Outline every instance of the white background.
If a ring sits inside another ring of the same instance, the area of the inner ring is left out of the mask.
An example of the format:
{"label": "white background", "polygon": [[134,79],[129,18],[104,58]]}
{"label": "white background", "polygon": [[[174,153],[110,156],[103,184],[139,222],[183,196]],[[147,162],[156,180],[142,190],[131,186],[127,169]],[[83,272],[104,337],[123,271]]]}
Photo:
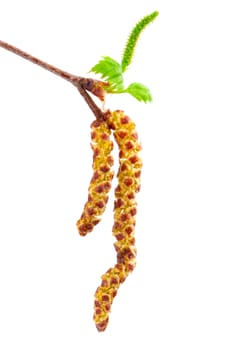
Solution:
{"label": "white background", "polygon": [[1,350],[22,349],[26,350],[123,349],[143,348],[155,350],[233,349],[233,259],[232,255],[233,243],[233,167],[232,163],[233,143],[233,66],[232,39],[233,29],[231,1],[190,1],[184,0],[144,1],[74,0],[58,1],[0,0],[0,38],[52,64],[78,75],[88,76],[87,71],[105,54],[119,60],[128,34],[135,23],[143,16],[155,10],[160,12],[159,16],[141,37],[132,66],[126,75],[126,82],[139,81],[149,86],[154,96],[153,104],[141,104],[129,96],[109,96],[106,107],[123,109],[136,121],[143,148],[144,167],[141,192],[138,196],[137,237],[138,258],[137,268],[121,288],[114,302],[108,328],[105,333],[98,333],[92,320],[94,292],[100,282],[100,276],[115,263],[114,239],[111,234],[113,193],[102,221],[92,234],[83,238],[78,235],[75,224],[80,215],[87,196],[87,189],[91,174],[92,153],[89,144],[89,126],[93,119],[93,115],[72,85],[48,72],[0,48],[0,346]]}

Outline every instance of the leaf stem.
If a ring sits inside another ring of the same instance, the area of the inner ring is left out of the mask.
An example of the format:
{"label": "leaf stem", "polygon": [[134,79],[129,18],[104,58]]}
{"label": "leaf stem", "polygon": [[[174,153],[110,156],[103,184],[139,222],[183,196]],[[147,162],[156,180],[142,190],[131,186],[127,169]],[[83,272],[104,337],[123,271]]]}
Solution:
{"label": "leaf stem", "polygon": [[104,97],[104,86],[109,85],[104,82],[88,78],[84,78],[79,76],[74,75],[58,68],[43,61],[35,57],[16,47],[5,42],[0,40],[0,47],[1,47],[39,66],[64,79],[68,81],[74,85],[78,90],[81,95],[84,99],[94,114],[97,119],[101,118],[103,117],[103,113],[99,107],[95,103],[86,91],[87,90],[91,92],[98,97],[103,101]]}

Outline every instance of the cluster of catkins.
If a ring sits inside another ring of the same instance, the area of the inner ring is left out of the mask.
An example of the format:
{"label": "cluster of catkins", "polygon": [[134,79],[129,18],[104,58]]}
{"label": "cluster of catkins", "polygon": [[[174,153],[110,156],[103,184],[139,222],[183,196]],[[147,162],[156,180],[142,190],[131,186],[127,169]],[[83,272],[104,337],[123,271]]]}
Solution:
{"label": "cluster of catkins", "polygon": [[88,200],[84,207],[83,213],[77,223],[78,232],[83,236],[92,231],[95,225],[100,221],[100,217],[105,210],[108,199],[108,193],[111,187],[111,181],[113,177],[113,172],[111,168],[113,164],[113,160],[111,153],[114,143],[110,140],[111,130],[113,130],[113,136],[119,148],[119,169],[117,174],[118,184],[115,190],[114,213],[114,221],[112,232],[116,239],[114,246],[117,253],[117,263],[103,275],[101,284],[97,289],[95,293],[94,312],[94,320],[98,331],[104,331],[108,324],[109,318],[109,314],[113,300],[116,295],[121,283],[123,283],[136,264],[136,252],[134,235],[136,222],[135,218],[137,211],[137,204],[135,196],[140,189],[140,178],[142,165],[142,161],[138,154],[141,149],[138,139],[138,135],[135,128],[135,124],[122,110],[117,110],[113,112],[109,111],[105,113],[103,119],[94,121],[91,125],[91,134],[93,154],[93,176],[90,183],[88,191]]}

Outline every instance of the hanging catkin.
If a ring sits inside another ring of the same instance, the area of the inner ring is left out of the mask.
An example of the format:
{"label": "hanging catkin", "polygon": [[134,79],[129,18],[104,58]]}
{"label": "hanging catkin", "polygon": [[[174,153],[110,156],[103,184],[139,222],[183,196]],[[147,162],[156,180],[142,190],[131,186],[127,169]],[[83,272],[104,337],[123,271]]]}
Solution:
{"label": "hanging catkin", "polygon": [[112,178],[114,174],[112,168],[114,161],[111,155],[113,148],[113,143],[110,139],[111,131],[104,120],[95,120],[91,125],[91,145],[93,152],[93,161],[92,165],[93,171],[93,175],[88,190],[88,199],[84,207],[81,217],[77,222],[77,227],[80,235],[85,236],[87,233],[92,231],[94,227],[100,220],[101,216],[105,210],[108,199],[108,193],[111,187]]}
{"label": "hanging catkin", "polygon": [[140,189],[140,179],[142,164],[141,158],[138,155],[141,147],[138,141],[138,136],[136,131],[134,122],[120,110],[112,112],[108,111],[105,115],[105,119],[110,129],[114,130],[113,134],[116,142],[119,148],[119,168],[117,176],[118,180],[118,184],[115,190],[114,217],[113,234],[117,240],[114,245],[117,253],[117,262],[115,266],[111,268],[101,277],[102,281],[101,286],[97,288],[95,295],[94,312],[94,319],[98,331],[104,331],[108,324],[109,314],[113,300],[116,295],[121,283],[123,283],[129,274],[134,268],[136,264],[136,255],[135,240],[134,236],[136,223],[135,216],[137,212],[137,204],[135,196]]}

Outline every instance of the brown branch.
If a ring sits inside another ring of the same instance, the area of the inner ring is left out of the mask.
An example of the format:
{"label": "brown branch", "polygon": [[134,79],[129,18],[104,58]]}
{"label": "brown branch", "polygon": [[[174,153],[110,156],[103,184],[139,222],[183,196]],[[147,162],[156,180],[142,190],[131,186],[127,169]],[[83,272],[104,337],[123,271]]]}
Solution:
{"label": "brown branch", "polygon": [[62,70],[39,59],[5,42],[0,40],[0,47],[1,47],[39,66],[51,72],[68,81],[74,85],[78,90],[81,95],[85,100],[97,119],[102,118],[103,114],[101,110],[95,103],[86,91],[87,90],[94,94],[96,96],[102,101],[104,101],[105,92],[104,87],[108,85],[107,83],[98,80],[77,76]]}
{"label": "brown branch", "polygon": [[101,110],[94,102],[90,96],[82,86],[82,85],[78,83],[76,86],[78,90],[81,95],[85,100],[89,107],[92,111],[96,118],[96,119],[100,119],[104,118],[104,114]]}

